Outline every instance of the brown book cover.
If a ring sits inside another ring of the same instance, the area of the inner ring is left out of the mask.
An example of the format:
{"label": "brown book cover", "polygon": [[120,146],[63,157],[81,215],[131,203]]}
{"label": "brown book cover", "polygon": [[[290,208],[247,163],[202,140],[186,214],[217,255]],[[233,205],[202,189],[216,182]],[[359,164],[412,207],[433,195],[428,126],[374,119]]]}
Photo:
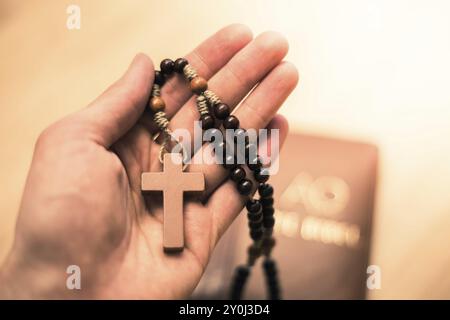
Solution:
{"label": "brown book cover", "polygon": [[[369,255],[377,169],[377,149],[372,145],[356,142],[306,135],[291,134],[288,138],[280,155],[280,170],[270,180],[275,189],[275,199],[276,217],[275,234],[277,242],[273,255],[278,264],[281,286],[284,299],[364,299],[366,295],[367,268]],[[245,214],[241,214],[226,233],[219,243],[208,266],[205,274],[191,298],[198,299],[228,299],[229,288],[235,265],[246,262],[246,249],[250,243],[246,218]],[[260,260],[255,266],[245,289],[244,297],[248,299],[266,299],[265,285]]]}

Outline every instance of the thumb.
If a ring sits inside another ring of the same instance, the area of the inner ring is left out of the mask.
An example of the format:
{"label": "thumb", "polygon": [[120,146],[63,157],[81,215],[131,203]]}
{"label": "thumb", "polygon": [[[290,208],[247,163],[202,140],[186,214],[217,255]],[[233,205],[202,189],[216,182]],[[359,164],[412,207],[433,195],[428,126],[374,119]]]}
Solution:
{"label": "thumb", "polygon": [[149,57],[141,53],[136,56],[123,76],[95,100],[89,106],[78,113],[78,120],[84,122],[89,132],[85,132],[98,143],[108,148],[131,128],[138,120],[144,111],[147,103],[154,77],[154,69],[153,64]]}

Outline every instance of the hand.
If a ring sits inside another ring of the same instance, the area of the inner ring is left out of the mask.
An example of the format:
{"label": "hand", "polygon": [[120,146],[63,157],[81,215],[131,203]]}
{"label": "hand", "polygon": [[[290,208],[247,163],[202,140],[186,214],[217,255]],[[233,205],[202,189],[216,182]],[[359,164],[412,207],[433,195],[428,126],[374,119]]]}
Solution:
{"label": "hand", "polygon": [[[14,244],[0,272],[0,296],[11,298],[142,298],[159,299],[188,297],[199,282],[217,241],[243,207],[244,199],[237,192],[233,183],[227,180],[226,170],[219,165],[199,165],[190,169],[205,173],[207,202],[185,201],[184,223],[186,248],[181,254],[169,255],[163,252],[161,196],[142,196],[140,189],[141,172],[162,170],[158,158],[159,145],[152,141],[152,136],[157,130],[145,108],[153,81],[154,65],[146,55],[138,54],[123,77],[86,108],[53,124],[42,133],[37,141],[20,208]],[[209,80],[209,87],[233,108],[259,83],[236,112],[243,128],[279,128],[282,141],[287,133],[287,121],[275,113],[296,85],[298,78],[297,71],[292,64],[282,61],[288,49],[287,40],[273,32],[264,33],[253,40],[250,30],[243,25],[232,25],[221,30],[201,44],[186,57],[202,76]],[[182,77],[174,77],[164,85],[162,93],[172,128],[187,128],[192,131],[198,116],[195,104],[188,87]],[[66,286],[68,265],[78,265],[81,269],[81,290],[68,290]]]}

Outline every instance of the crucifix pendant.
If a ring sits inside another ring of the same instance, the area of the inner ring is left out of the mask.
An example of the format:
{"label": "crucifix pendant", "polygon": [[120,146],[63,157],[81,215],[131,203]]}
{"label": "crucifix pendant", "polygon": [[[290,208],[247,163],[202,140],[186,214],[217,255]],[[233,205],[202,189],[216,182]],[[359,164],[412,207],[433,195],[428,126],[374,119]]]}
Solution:
{"label": "crucifix pendant", "polygon": [[205,187],[204,175],[201,173],[191,173],[183,172],[182,156],[177,153],[165,153],[163,160],[163,172],[146,172],[142,173],[141,182],[141,189],[143,192],[156,191],[163,191],[163,208],[164,212],[163,233],[163,243],[164,251],[169,252],[183,251],[184,245],[183,201],[183,195],[184,191],[203,191]]}

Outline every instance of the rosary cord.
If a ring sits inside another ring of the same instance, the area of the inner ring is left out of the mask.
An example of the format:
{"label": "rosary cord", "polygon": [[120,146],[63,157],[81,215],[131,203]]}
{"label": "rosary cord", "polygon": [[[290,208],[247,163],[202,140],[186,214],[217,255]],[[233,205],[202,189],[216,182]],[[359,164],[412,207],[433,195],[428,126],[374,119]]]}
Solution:
{"label": "rosary cord", "polygon": [[210,114],[208,106],[207,99],[204,95],[199,95],[197,98],[197,108],[201,117],[203,117]]}

